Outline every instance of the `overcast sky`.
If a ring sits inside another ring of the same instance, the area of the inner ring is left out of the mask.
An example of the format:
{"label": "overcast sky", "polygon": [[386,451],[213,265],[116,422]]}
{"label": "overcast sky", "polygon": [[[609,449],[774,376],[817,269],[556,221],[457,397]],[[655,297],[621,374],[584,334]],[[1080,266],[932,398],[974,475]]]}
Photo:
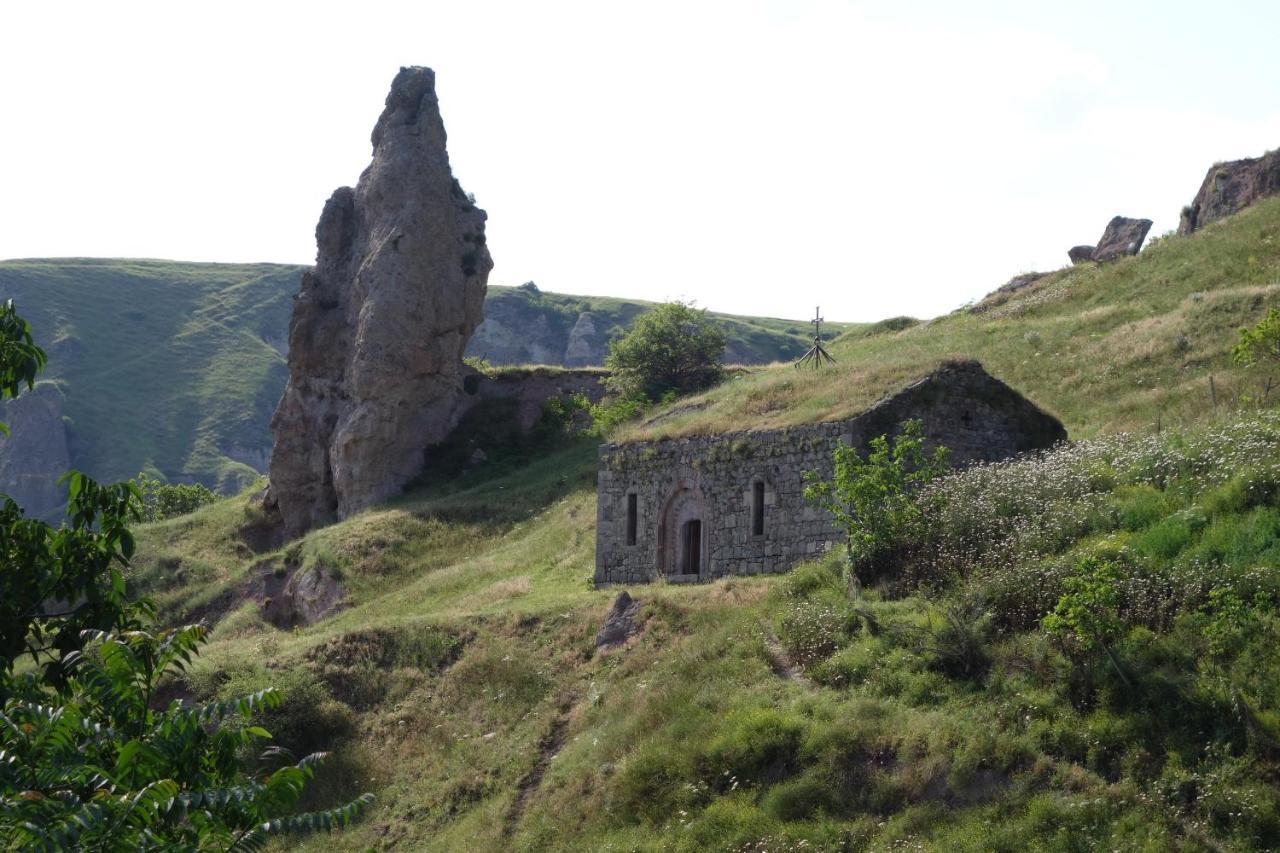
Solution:
{"label": "overcast sky", "polygon": [[337,185],[353,184],[370,157],[369,135],[398,66],[433,66],[455,173],[488,214],[494,285],[535,281],[545,290],[654,299],[682,298],[728,312],[805,318],[820,303],[828,319],[871,320],[898,314],[934,316],[982,295],[1020,271],[1061,267],[1071,244],[1094,242],[1113,214],[1153,218],[1153,235],[1171,229],[1213,161],[1258,155],[1280,145],[1280,2],[1129,2],[674,2],[239,3],[8,3],[0,9],[0,258],[55,256],[159,257],[186,260],[312,262],[315,225],[325,199]]}

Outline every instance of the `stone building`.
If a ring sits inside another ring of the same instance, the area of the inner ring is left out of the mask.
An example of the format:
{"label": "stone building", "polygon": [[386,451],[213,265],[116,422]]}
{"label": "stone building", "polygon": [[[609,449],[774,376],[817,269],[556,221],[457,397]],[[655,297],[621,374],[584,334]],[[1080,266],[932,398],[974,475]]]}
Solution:
{"label": "stone building", "polygon": [[831,477],[833,449],[840,440],[865,451],[871,438],[893,433],[904,420],[920,418],[929,444],[949,447],[953,466],[995,460],[1049,447],[1067,438],[1062,424],[984,370],[977,361],[949,362],[851,419],[779,429],[606,445],[600,451],[598,481],[596,584],[648,582],[662,577],[671,582],[698,582],[728,575],[780,572],[841,542],[843,535],[828,514],[805,503],[803,472],[814,470]]}

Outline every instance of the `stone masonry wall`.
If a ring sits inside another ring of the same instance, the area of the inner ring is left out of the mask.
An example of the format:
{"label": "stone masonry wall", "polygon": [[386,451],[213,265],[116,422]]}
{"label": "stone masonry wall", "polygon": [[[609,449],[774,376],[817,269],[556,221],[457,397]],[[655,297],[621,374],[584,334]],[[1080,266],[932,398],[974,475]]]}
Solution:
{"label": "stone masonry wall", "polygon": [[[843,534],[827,514],[805,504],[803,472],[813,470],[826,479],[832,475],[832,450],[841,439],[865,452],[871,438],[896,432],[903,420],[920,418],[929,445],[949,447],[953,466],[998,460],[1051,446],[1067,437],[1061,424],[971,361],[948,364],[852,419],[777,430],[733,433],[604,446],[599,454],[596,583],[601,584],[648,582],[663,576],[673,582],[709,580],[727,575],[782,572],[843,542]],[[694,568],[680,556],[689,548],[681,530],[691,518],[701,522],[700,559]],[[764,483],[763,534],[752,535],[755,482]],[[628,495],[636,495],[635,543],[628,544]]]}

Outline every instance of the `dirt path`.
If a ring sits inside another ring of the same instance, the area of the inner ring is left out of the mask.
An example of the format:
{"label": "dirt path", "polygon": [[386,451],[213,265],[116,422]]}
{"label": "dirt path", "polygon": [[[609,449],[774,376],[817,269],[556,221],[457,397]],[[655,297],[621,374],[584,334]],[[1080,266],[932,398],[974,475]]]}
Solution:
{"label": "dirt path", "polygon": [[775,634],[770,625],[762,621],[761,624],[763,640],[767,657],[771,668],[776,676],[796,683],[811,689],[815,686],[800,667],[792,661],[787,651]]}
{"label": "dirt path", "polygon": [[516,795],[504,821],[502,837],[509,838],[513,835],[523,816],[528,798],[539,787],[548,767],[564,745],[565,735],[569,720],[570,703],[565,702],[560,705],[548,731],[538,743],[538,755],[533,766],[518,783]]}

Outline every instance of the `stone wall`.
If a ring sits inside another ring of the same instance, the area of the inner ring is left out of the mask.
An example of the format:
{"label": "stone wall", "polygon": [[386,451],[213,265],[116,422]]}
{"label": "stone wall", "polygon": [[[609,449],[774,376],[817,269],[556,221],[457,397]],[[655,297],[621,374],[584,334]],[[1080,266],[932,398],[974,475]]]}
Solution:
{"label": "stone wall", "polygon": [[[727,575],[782,572],[843,542],[843,534],[827,514],[805,504],[803,472],[818,471],[823,478],[832,476],[832,452],[840,440],[865,451],[871,438],[892,433],[907,419],[920,418],[929,446],[948,446],[954,466],[995,460],[1049,447],[1067,437],[1060,423],[983,370],[976,361],[950,363],[852,419],[769,431],[744,432],[602,446],[598,476],[596,584],[649,582],[663,576],[670,582],[704,581]],[[755,531],[757,498],[762,498],[762,532]]]}

